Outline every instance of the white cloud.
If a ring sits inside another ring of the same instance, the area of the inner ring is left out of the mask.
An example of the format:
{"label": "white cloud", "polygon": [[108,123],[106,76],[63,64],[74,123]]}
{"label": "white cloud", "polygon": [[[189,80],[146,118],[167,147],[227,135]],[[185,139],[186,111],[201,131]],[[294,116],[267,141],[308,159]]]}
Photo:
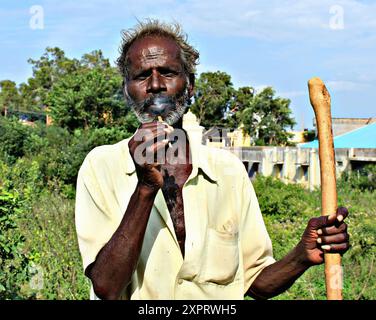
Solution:
{"label": "white cloud", "polygon": [[[171,8],[162,6],[160,10],[156,9],[153,14],[166,19],[175,18],[182,22],[186,29],[197,31],[215,36],[231,36],[250,37],[268,40],[295,40],[308,39],[319,43],[330,44],[337,41],[343,41],[343,38],[359,41],[358,36],[361,32],[376,30],[376,3],[364,3],[354,0],[308,0],[304,1],[288,0],[280,1],[274,0],[270,1],[252,0],[235,2],[231,0],[211,0],[207,1],[193,0],[188,2],[178,3]],[[336,5],[343,8],[344,30],[334,30],[329,27],[335,13],[330,10]]]}
{"label": "white cloud", "polygon": [[350,81],[336,80],[332,81],[328,81],[327,80],[326,85],[329,91],[331,90],[336,91],[360,91],[368,89],[371,89],[372,87],[370,84],[358,82]]}

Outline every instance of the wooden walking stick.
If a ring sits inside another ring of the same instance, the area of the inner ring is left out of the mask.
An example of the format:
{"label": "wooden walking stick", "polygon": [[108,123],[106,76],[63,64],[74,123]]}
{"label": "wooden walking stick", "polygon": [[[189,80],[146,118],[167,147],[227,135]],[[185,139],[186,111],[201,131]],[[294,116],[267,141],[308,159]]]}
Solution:
{"label": "wooden walking stick", "polygon": [[[321,180],[321,198],[322,206],[321,215],[329,215],[335,213],[337,209],[336,174],[335,157],[332,130],[331,109],[331,101],[330,96],[323,82],[320,78],[311,78],[308,82],[310,101],[315,113],[319,145],[320,172]],[[324,252],[325,266],[326,290],[328,300],[342,300],[342,275],[341,258],[340,254],[334,253],[328,253]]]}

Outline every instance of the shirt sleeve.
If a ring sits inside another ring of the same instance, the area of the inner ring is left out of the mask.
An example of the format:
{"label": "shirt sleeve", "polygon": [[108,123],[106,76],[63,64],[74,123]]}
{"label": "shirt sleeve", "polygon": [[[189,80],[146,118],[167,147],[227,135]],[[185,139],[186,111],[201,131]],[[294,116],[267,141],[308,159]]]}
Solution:
{"label": "shirt sleeve", "polygon": [[80,169],[77,180],[76,191],[75,216],[75,222],[79,248],[82,258],[84,270],[95,260],[98,253],[110,239],[116,227],[112,219],[106,206],[105,198],[97,181],[97,178],[91,166],[89,154],[84,161]]}
{"label": "shirt sleeve", "polygon": [[263,220],[258,201],[253,187],[248,175],[244,171],[243,179],[242,212],[241,235],[241,243],[243,254],[244,280],[244,294],[247,292],[253,282],[264,268],[275,262],[272,250],[272,244]]}

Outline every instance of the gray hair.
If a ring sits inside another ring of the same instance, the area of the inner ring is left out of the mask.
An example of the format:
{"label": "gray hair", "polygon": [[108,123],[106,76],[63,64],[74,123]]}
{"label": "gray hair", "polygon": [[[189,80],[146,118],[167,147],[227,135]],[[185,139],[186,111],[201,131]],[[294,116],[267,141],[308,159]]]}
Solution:
{"label": "gray hair", "polygon": [[181,50],[181,58],[183,65],[184,71],[188,76],[195,73],[196,69],[196,65],[198,65],[199,52],[190,45],[187,41],[187,35],[182,30],[181,26],[177,23],[169,24],[158,21],[160,20],[147,19],[146,22],[140,22],[132,29],[122,31],[122,41],[119,49],[120,55],[116,62],[119,70],[123,78],[127,79],[129,75],[129,70],[128,51],[132,44],[138,39],[153,35],[162,37],[166,37],[174,40]]}

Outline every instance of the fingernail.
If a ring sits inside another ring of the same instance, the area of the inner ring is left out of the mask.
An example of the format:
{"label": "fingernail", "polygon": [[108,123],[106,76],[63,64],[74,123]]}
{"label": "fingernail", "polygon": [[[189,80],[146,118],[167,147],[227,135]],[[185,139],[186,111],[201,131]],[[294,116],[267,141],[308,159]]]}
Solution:
{"label": "fingernail", "polygon": [[322,235],[323,233],[321,229],[318,229],[317,232],[319,235]]}
{"label": "fingernail", "polygon": [[320,247],[324,250],[330,250],[331,249],[330,245],[323,245]]}
{"label": "fingernail", "polygon": [[337,218],[337,219],[340,223],[343,219],[343,216],[341,215],[340,214]]}
{"label": "fingernail", "polygon": [[317,238],[317,243],[321,244],[322,242],[321,238]]}

